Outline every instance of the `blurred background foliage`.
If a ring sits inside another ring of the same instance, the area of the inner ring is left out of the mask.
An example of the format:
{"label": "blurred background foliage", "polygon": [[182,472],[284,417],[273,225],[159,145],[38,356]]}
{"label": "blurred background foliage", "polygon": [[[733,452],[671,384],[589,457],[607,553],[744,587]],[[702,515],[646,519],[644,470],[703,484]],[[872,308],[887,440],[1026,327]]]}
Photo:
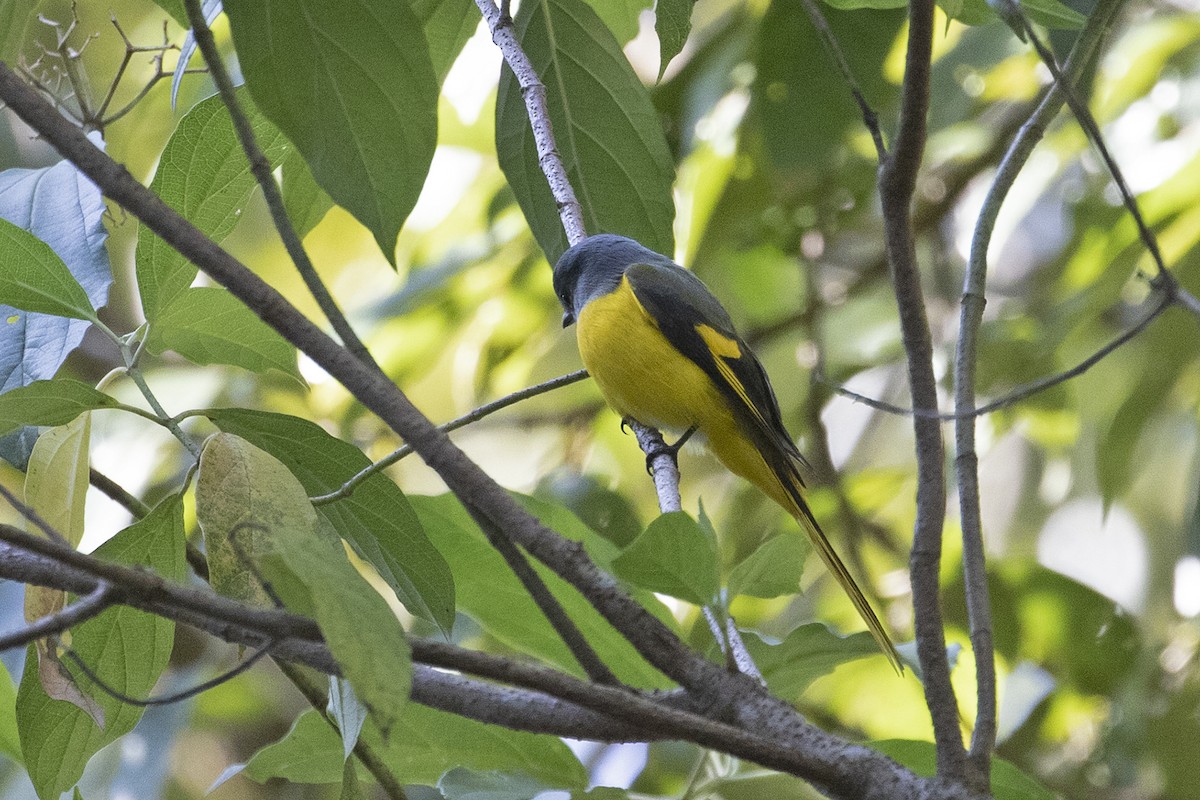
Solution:
{"label": "blurred background foliage", "polygon": [[[675,162],[675,251],[721,298],[772,374],[785,419],[820,475],[812,505],[854,567],[866,573],[893,630],[912,635],[906,565],[915,483],[911,422],[838,397],[832,383],[902,406],[907,402],[903,356],[882,246],[873,148],[854,105],[797,0],[699,0],[690,39],[660,80],[653,16],[645,0],[591,0],[647,84]],[[1175,308],[1081,377],[986,416],[978,424],[984,527],[991,566],[1001,705],[1001,755],[1066,798],[1194,797],[1199,783],[1200,513],[1197,508],[1197,400],[1200,384],[1197,320]],[[494,135],[498,55],[485,32],[475,32],[444,81],[437,153],[420,202],[401,234],[393,271],[368,231],[335,206],[305,238],[315,263],[389,375],[434,421],[446,421],[488,400],[580,367],[573,335],[561,330],[548,266],[496,161]],[[996,228],[979,365],[979,392],[986,400],[1074,365],[1146,314],[1148,259],[1110,179],[1074,124],[1060,117],[1016,183]],[[1005,26],[961,2],[939,18],[929,146],[916,200],[919,247],[938,372],[948,390],[965,258],[977,210],[1002,152],[1047,80],[1046,71]],[[1200,290],[1200,16],[1191,0],[1128,3],[1087,83],[1092,106],[1182,285]],[[657,513],[642,454],[586,381],[524,403],[454,434],[457,442],[504,486],[566,505],[615,544],[627,544]],[[199,798],[225,768],[283,735],[305,703],[265,664],[189,704],[150,711],[139,728],[93,761],[82,785],[83,796]],[[308,389],[280,374],[196,367],[168,356],[148,364],[150,380],[168,408],[238,404],[310,417],[378,458],[400,443],[321,371],[301,362]],[[594,780],[653,796],[809,797],[802,784],[725,758],[701,759],[692,745],[577,747]],[[844,666],[788,697],[821,725],[867,740],[930,738],[919,682],[873,657]],[[718,531],[725,573],[791,520],[699,450],[682,455],[684,507],[694,513],[701,498]],[[904,12],[834,3],[823,7],[887,133],[893,122],[902,67]],[[94,422],[93,463],[151,502],[177,483],[184,463],[166,433],[135,418],[100,414]],[[105,133],[108,152],[147,183],[173,126],[212,89],[206,77],[188,77],[173,112],[166,79]],[[161,42],[165,13],[147,0],[78,4],[79,35],[94,35],[81,60],[96,92],[105,90],[125,51],[108,15],[137,43]],[[738,622],[776,640],[813,618],[853,629],[854,611],[819,567],[805,572],[802,593],[732,603]],[[317,312],[290,266],[257,193],[225,245],[309,314]],[[973,662],[967,642],[952,495],[943,564],[950,640],[960,646],[954,677],[965,722],[974,716]],[[105,318],[119,332],[140,323],[131,263],[137,224],[115,208],[108,223],[115,280]],[[6,114],[0,130],[0,165],[41,166],[57,157]],[[170,681],[187,686],[227,652],[180,629]],[[214,798],[333,797],[337,788],[231,779]],[[95,382],[117,364],[116,353],[98,336],[88,338],[66,369]],[[84,549],[91,549],[129,521],[119,506],[93,492]],[[410,458],[390,472],[411,495],[444,490],[432,471]],[[32,796],[19,768],[0,754],[0,795]],[[507,648],[469,619],[460,618],[455,637],[477,647]],[[20,51],[29,62],[54,31],[31,17]],[[697,646],[712,642],[695,608],[672,606]],[[6,629],[17,623],[20,586],[1,585]],[[137,58],[117,97],[132,97],[151,68]],[[69,21],[69,2],[29,3],[46,19]],[[1057,30],[1052,41],[1065,54],[1074,31]],[[168,20],[167,37],[178,43],[184,31]],[[228,28],[215,27],[229,53]]]}

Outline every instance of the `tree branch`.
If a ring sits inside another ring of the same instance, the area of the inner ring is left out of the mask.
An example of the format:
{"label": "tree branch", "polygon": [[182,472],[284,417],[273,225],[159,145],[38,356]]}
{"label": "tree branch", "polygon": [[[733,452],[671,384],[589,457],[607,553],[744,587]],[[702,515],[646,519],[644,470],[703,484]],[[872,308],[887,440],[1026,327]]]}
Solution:
{"label": "tree branch", "polygon": [[[924,305],[912,226],[911,203],[925,146],[933,31],[933,0],[909,0],[909,33],[899,121],[893,151],[880,167],[878,181],[883,211],[886,245],[896,297],[914,408],[937,412],[936,382],[932,362],[932,343]],[[939,572],[946,501],[943,442],[937,420],[914,417],[918,477],[916,518],[910,564],[918,660],[921,666],[926,701],[932,719],[937,750],[937,775],[952,780],[966,780],[966,756],[959,730],[957,701],[950,681],[939,595]],[[972,785],[981,790],[988,788],[986,772],[982,783],[972,780]]]}
{"label": "tree branch", "polygon": [[[1000,164],[978,216],[965,275],[955,360],[956,470],[963,541],[963,569],[970,638],[976,666],[977,714],[968,756],[975,774],[987,774],[995,743],[997,720],[995,663],[980,502],[978,467],[975,439],[977,341],[986,302],[987,252],[1003,201],[1048,126],[1065,102],[1065,84],[1056,81],[1018,132]],[[1064,80],[1074,83],[1088,65],[1093,64],[1103,38],[1122,0],[1103,0],[1094,10],[1074,46],[1065,71]],[[1131,339],[1167,306],[1165,301],[1132,330]]]}
{"label": "tree branch", "polygon": [[212,77],[224,104],[229,112],[236,132],[253,174],[262,190],[275,227],[296,269],[344,346],[366,365],[379,369],[366,347],[356,334],[315,269],[286,211],[280,189],[274,178],[269,162],[257,143],[249,121],[238,102],[234,88],[202,11],[200,0],[183,0],[196,42],[209,68]]}
{"label": "tree branch", "polygon": [[[623,591],[614,579],[599,570],[578,543],[564,539],[533,518],[425,418],[398,388],[332,341],[269,286],[190,224],[88,141],[84,135],[22,83],[5,65],[0,64],[0,99],[113,199],[222,285],[350,391],[353,396],[408,442],[460,498],[466,498],[510,537],[578,590],[652,665],[702,697],[721,698],[739,729],[758,732],[796,760],[790,773],[821,783],[832,795],[849,798],[966,797],[961,787],[918,777],[875,752],[848,743],[805,723],[788,704],[763,692],[752,679],[731,674],[691,652],[672,631]],[[336,669],[321,646],[292,636],[274,644],[272,654]],[[477,692],[466,705],[454,705],[475,719],[486,711]],[[420,671],[422,686],[431,686],[445,675]],[[532,703],[547,714],[559,714],[561,706]],[[576,730],[570,735],[589,736],[595,733]],[[423,695],[432,704],[439,697]]]}
{"label": "tree branch", "polygon": [[[580,381],[588,377],[586,369],[581,369],[518,391],[483,405],[451,421],[438,426],[438,430],[447,433],[464,427],[519,402]],[[309,498],[314,505],[322,505],[349,497],[361,482],[411,454],[414,450],[408,445],[404,445],[384,457],[373,463],[356,474],[334,492]]]}
{"label": "tree branch", "polygon": [[581,208],[557,149],[546,103],[545,89],[535,69],[515,37],[511,18],[507,12],[507,0],[504,9],[497,7],[493,0],[475,0],[478,7],[492,34],[492,39],[502,54],[506,63],[517,78],[530,120],[540,166],[547,179],[552,195],[555,199],[569,244],[577,244],[587,236]]}
{"label": "tree branch", "polygon": [[113,588],[105,582],[98,582],[90,593],[55,613],[42,617],[20,630],[4,635],[0,635],[0,651],[16,648],[46,637],[60,633],[100,614],[115,603]]}

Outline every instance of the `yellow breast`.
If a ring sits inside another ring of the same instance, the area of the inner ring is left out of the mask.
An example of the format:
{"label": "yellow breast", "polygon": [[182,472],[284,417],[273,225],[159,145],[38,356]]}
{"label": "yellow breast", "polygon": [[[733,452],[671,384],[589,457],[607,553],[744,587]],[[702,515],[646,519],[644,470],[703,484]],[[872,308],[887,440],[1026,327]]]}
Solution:
{"label": "yellow breast", "polygon": [[637,300],[627,279],[623,279],[616,291],[591,301],[577,316],[577,336],[582,359],[608,403],[620,415],[677,434],[697,425],[699,437],[728,469],[754,483],[791,511],[794,505],[761,454],[742,431],[728,403],[709,376],[667,340]]}
{"label": "yellow breast", "polygon": [[637,300],[627,279],[623,279],[618,288],[609,294],[591,301],[578,315],[577,334],[582,359],[610,406],[624,417],[631,417],[645,424],[679,432],[698,424],[702,428],[724,407],[715,387],[705,373],[669,343]]}

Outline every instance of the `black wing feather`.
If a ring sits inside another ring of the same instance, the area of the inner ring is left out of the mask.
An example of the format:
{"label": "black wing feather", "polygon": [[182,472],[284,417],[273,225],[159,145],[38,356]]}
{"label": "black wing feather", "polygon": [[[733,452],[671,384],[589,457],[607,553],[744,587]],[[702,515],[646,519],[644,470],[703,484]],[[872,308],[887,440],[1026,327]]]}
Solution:
{"label": "black wing feather", "polygon": [[[736,417],[766,456],[777,452],[806,464],[783,424],[778,403],[763,366],[736,330],[726,310],[701,281],[688,271],[673,264],[639,264],[629,267],[625,273],[637,299],[656,322],[660,330],[672,345],[701,368],[728,399]],[[697,330],[697,325],[707,325],[722,335],[737,342],[740,357],[716,356]],[[742,385],[752,409],[722,374],[716,361],[720,357]],[[794,473],[796,468],[780,463],[773,465]]]}

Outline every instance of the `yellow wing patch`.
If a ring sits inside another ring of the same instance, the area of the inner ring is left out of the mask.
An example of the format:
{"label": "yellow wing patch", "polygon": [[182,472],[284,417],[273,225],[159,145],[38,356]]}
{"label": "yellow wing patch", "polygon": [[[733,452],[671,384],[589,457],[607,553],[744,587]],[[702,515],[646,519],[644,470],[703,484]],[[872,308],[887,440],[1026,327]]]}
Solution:
{"label": "yellow wing patch", "polygon": [[762,411],[751,399],[745,387],[725,360],[727,358],[742,358],[742,352],[738,341],[723,334],[706,324],[699,324],[694,327],[709,350],[713,354],[715,363],[722,377],[734,390],[744,405],[764,428],[770,428]]}

